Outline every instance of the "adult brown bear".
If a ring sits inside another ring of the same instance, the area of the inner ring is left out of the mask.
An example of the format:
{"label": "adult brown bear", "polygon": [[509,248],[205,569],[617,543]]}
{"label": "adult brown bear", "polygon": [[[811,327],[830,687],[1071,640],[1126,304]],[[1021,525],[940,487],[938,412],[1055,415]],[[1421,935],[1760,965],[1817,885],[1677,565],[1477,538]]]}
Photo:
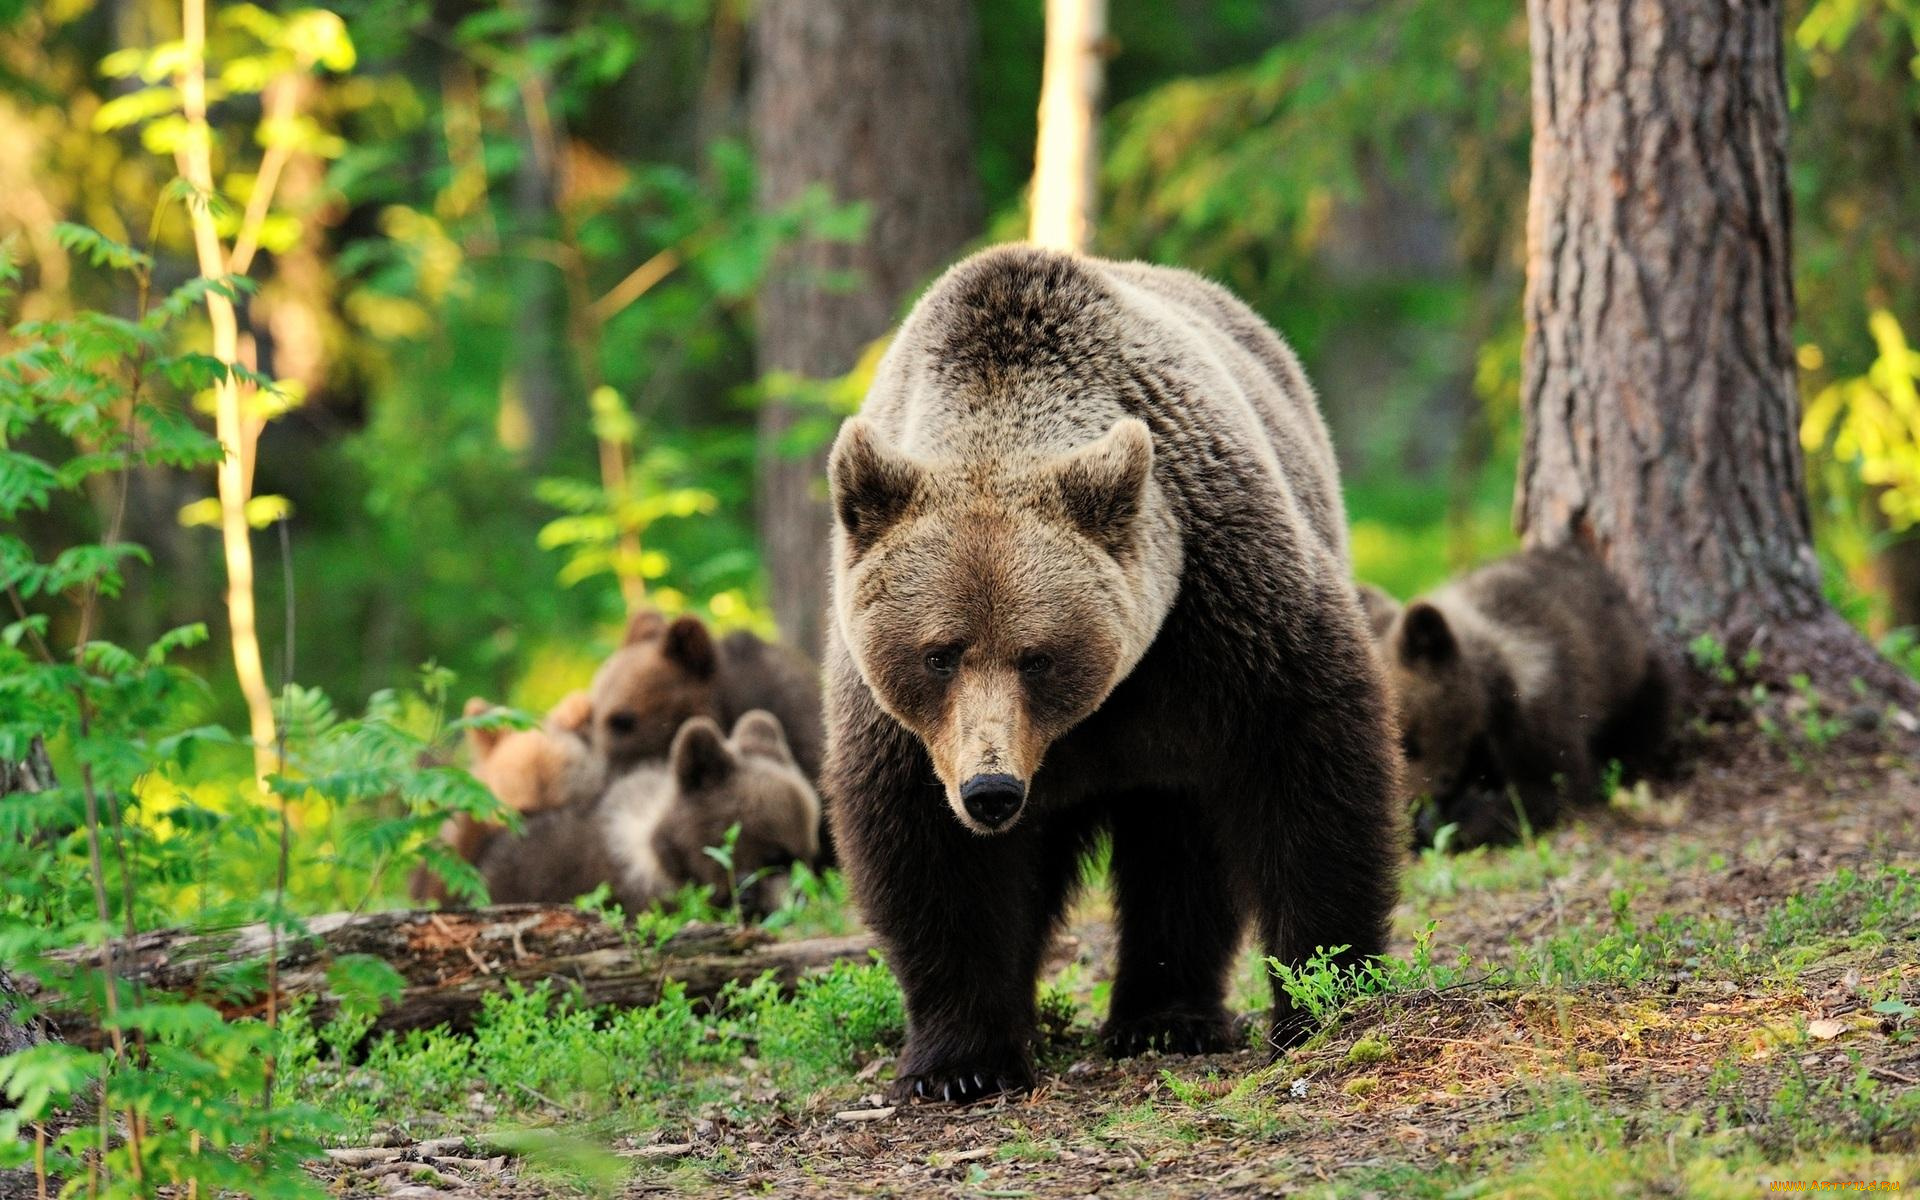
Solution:
{"label": "adult brown bear", "polygon": [[[829,465],[836,521],[824,792],[853,886],[904,990],[910,1023],[895,1092],[962,1101],[1031,1084],[1035,981],[1045,943],[1097,834],[1108,830],[1121,945],[1105,1039],[1113,1052],[1223,1050],[1235,1039],[1222,996],[1250,913],[1270,954],[1296,964],[1323,946],[1351,961],[1383,949],[1400,845],[1395,750],[1383,687],[1351,581],[1334,459],[1307,380],[1286,344],[1228,292],[1185,272],[1014,247],[989,250],[956,266],[918,302],[883,361],[860,414],[843,427]],[[1275,1044],[1306,1031],[1284,995],[1275,995]]]}

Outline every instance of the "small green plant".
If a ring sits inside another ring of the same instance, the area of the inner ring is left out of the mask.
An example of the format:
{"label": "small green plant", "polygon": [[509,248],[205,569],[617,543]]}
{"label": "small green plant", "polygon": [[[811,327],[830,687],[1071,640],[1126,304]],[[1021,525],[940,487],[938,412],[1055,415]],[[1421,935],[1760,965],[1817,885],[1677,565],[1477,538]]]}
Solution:
{"label": "small green plant", "polygon": [[1737,675],[1724,644],[1712,633],[1701,633],[1688,643],[1689,656],[1696,669],[1721,684],[1730,686],[1737,682]]}
{"label": "small green plant", "polygon": [[704,847],[702,853],[717,863],[725,873],[730,882],[728,915],[733,926],[743,927],[747,924],[743,908],[743,893],[770,873],[768,869],[762,868],[742,877],[737,874],[735,867],[737,846],[742,830],[740,823],[734,822],[727,828],[719,845]]}
{"label": "small green plant", "polygon": [[1598,798],[1602,803],[1610,802],[1623,788],[1625,780],[1625,766],[1618,758],[1610,758],[1606,763],[1601,774]]}
{"label": "small green plant", "polygon": [[797,862],[789,870],[787,891],[779,908],[767,915],[761,924],[766,930],[819,935],[843,935],[851,929],[847,886],[844,876],[836,870],[816,872],[806,864]]}
{"label": "small green plant", "polygon": [[890,972],[877,961],[864,963],[838,962],[824,972],[801,979],[790,999],[783,996],[778,982],[770,975],[723,997],[723,1009],[756,1048],[760,1060],[772,1069],[779,1085],[805,1092],[846,1074],[859,1056],[883,1053],[896,1046],[905,1026],[904,1002]]}
{"label": "small green plant", "polygon": [[1789,682],[1802,703],[1799,725],[1803,741],[1815,751],[1825,750],[1844,730],[1844,723],[1839,717],[1828,715],[1822,698],[1806,674],[1795,674]]}
{"label": "small green plant", "polygon": [[1368,997],[1449,986],[1459,981],[1458,970],[1434,963],[1432,943],[1436,923],[1431,923],[1415,936],[1412,957],[1404,959],[1388,955],[1351,962],[1341,960],[1349,947],[1320,948],[1297,968],[1269,955],[1265,962],[1284,995],[1319,1024],[1331,1024],[1350,1004]]}
{"label": "small green plant", "polygon": [[1778,953],[1837,935],[1881,940],[1896,933],[1911,932],[1920,922],[1920,875],[1903,867],[1884,865],[1861,872],[1845,866],[1809,892],[1787,897],[1767,913],[1763,943],[1768,950]]}

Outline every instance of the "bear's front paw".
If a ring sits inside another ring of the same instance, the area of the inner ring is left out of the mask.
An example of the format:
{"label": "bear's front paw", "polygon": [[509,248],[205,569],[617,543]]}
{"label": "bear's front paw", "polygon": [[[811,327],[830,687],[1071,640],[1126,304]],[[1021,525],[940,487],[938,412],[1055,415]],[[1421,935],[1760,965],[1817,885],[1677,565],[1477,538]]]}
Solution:
{"label": "bear's front paw", "polygon": [[974,1071],[937,1071],[907,1075],[897,1078],[892,1088],[892,1099],[896,1102],[942,1102],[965,1106],[1002,1093],[1024,1092],[1031,1089],[1034,1081],[1027,1074],[1009,1074],[985,1069]]}
{"label": "bear's front paw", "polygon": [[966,1105],[997,1094],[1030,1090],[1035,1080],[1031,1062],[1016,1050],[990,1051],[918,1052],[910,1045],[904,1054],[891,1092],[894,1102],[942,1102]]}
{"label": "bear's front paw", "polygon": [[1226,1052],[1243,1046],[1246,1040],[1237,1034],[1233,1020],[1223,1009],[1208,1011],[1177,1010],[1146,1014],[1138,1017],[1110,1019],[1102,1032],[1102,1045],[1112,1057],[1132,1057],[1152,1050],[1173,1054],[1202,1055]]}

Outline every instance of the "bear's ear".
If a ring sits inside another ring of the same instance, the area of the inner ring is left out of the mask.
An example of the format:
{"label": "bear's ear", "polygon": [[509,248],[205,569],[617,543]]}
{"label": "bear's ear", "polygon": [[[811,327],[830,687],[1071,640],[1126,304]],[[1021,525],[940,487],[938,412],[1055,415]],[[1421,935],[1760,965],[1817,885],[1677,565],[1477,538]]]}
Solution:
{"label": "bear's ear", "polygon": [[670,767],[683,795],[701,792],[723,782],[731,776],[737,764],[734,755],[726,744],[720,727],[708,717],[693,717],[684,722],[674,738],[669,757]]}
{"label": "bear's ear", "polygon": [[1457,642],[1444,614],[1436,606],[1424,601],[1416,601],[1407,607],[1401,617],[1399,653],[1404,661],[1410,664],[1421,662],[1439,664],[1451,660],[1457,652]]}
{"label": "bear's ear", "polygon": [[1383,589],[1371,584],[1359,583],[1357,587],[1358,597],[1374,638],[1378,640],[1385,637],[1400,614],[1402,605]]}
{"label": "bear's ear", "polygon": [[668,660],[680,666],[694,677],[703,679],[713,677],[717,664],[716,652],[710,632],[697,616],[687,615],[674,620],[666,629],[662,652]]}
{"label": "bear's ear", "polygon": [[627,626],[623,641],[623,645],[633,645],[659,637],[667,626],[665,618],[659,611],[651,609],[643,609],[633,614]]}
{"label": "bear's ear", "polygon": [[753,754],[785,763],[793,762],[783,728],[777,717],[765,710],[756,709],[745,712],[734,725],[729,741],[742,754]]}
{"label": "bear's ear", "polygon": [[848,536],[856,555],[870,548],[905,512],[924,474],[923,468],[910,458],[885,446],[867,421],[856,416],[845,421],[830,456],[829,477],[835,518]]}
{"label": "bear's ear", "polygon": [[577,734],[585,734],[592,722],[592,707],[590,694],[584,691],[575,691],[567,694],[550,710],[545,725],[553,731]]}
{"label": "bear's ear", "polygon": [[[482,760],[496,748],[507,732],[501,729],[467,728],[466,740],[473,759],[476,763]],[[493,704],[478,696],[468,699],[462,713],[469,718],[480,716],[492,710]]]}
{"label": "bear's ear", "polygon": [[1065,455],[1050,467],[1067,515],[1079,530],[1112,554],[1125,548],[1140,510],[1153,462],[1153,444],[1146,424],[1135,418],[1122,418],[1106,435]]}

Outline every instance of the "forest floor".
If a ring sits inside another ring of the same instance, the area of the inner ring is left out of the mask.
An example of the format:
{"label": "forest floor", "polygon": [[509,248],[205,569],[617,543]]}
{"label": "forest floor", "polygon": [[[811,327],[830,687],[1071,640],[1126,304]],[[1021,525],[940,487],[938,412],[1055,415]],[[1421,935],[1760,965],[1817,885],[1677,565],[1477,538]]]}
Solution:
{"label": "forest floor", "polygon": [[[837,1083],[803,1095],[777,1094],[752,1061],[714,1069],[721,1093],[633,1129],[604,1128],[613,1166],[596,1183],[526,1158],[493,1157],[491,1126],[439,1130],[469,1140],[323,1173],[336,1195],[429,1197],[663,1193],[1011,1197],[1211,1195],[1412,1196],[1756,1195],[1778,1180],[1894,1181],[1920,1187],[1920,778],[1908,762],[1832,745],[1818,756],[1748,741],[1708,744],[1685,779],[1621,792],[1610,807],[1517,848],[1418,858],[1407,871],[1394,953],[1418,960],[1424,930],[1438,983],[1346,997],[1338,1022],[1313,1042],[1271,1064],[1263,1052],[1107,1061],[1091,1042],[1111,963],[1111,932],[1097,893],[1076,910],[1073,954],[1054,981],[1053,1024],[1035,1093],[966,1108],[884,1105],[888,1058],[841,1067]],[[1245,1009],[1265,1004],[1252,954],[1235,993]]]}

